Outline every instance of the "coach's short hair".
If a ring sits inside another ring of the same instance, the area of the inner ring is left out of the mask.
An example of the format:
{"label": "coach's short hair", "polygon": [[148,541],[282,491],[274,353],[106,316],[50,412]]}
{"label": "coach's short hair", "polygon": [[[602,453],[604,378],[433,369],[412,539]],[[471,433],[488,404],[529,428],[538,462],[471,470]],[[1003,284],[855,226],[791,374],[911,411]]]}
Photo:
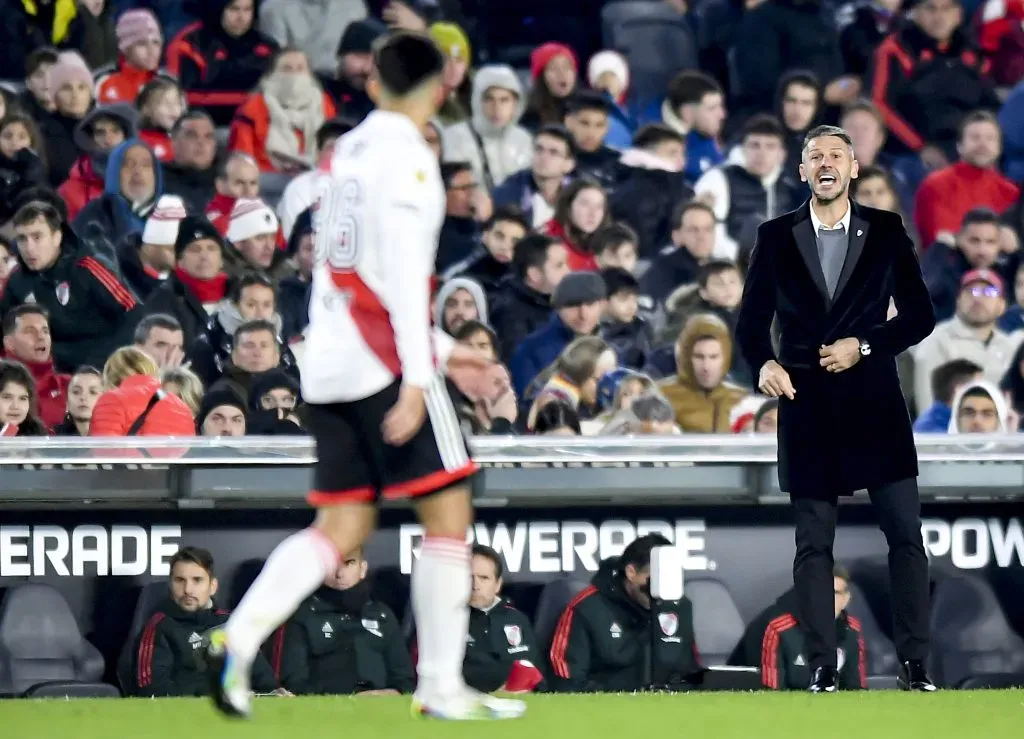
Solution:
{"label": "coach's short hair", "polygon": [[853,143],[851,138],[847,132],[841,127],[830,125],[820,125],[812,128],[805,136],[802,146],[801,151],[805,153],[808,146],[812,140],[823,137],[836,137],[843,141],[850,149],[852,156],[853,150]]}

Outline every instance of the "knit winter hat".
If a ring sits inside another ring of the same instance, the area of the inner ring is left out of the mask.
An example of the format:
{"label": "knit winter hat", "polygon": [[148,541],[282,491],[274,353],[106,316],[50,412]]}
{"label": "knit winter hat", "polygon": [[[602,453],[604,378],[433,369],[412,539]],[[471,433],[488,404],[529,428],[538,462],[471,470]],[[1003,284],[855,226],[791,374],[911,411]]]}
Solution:
{"label": "knit winter hat", "polygon": [[606,72],[610,72],[620,80],[624,88],[629,88],[630,76],[627,61],[620,53],[609,50],[603,50],[593,56],[588,65],[588,82],[591,87],[596,89],[598,79]]}
{"label": "knit winter hat", "polygon": [[121,15],[117,22],[115,30],[119,51],[124,52],[133,44],[155,38],[162,43],[163,39],[161,29],[157,19],[149,9],[134,9],[127,11]]}
{"label": "knit winter hat", "polygon": [[279,226],[277,218],[273,210],[260,199],[241,198],[236,201],[231,214],[231,218],[227,234],[228,240],[234,244],[262,234],[276,234]]}
{"label": "knit winter hat", "polygon": [[177,237],[175,243],[175,258],[179,259],[186,248],[194,242],[205,239],[211,239],[223,247],[223,238],[217,229],[206,217],[186,215],[177,225]]}
{"label": "knit winter hat", "polygon": [[471,62],[471,48],[469,40],[463,29],[456,24],[447,22],[438,22],[430,26],[428,33],[448,59],[464,60],[467,64]]}
{"label": "knit winter hat", "polygon": [[176,245],[178,237],[179,224],[187,215],[184,201],[180,197],[173,195],[163,195],[157,202],[144,227],[141,243],[157,245]]}
{"label": "knit winter hat", "polygon": [[55,93],[66,84],[83,80],[91,89],[93,85],[93,76],[86,62],[78,52],[72,51],[64,51],[59,53],[57,62],[51,69],[51,90]]}
{"label": "knit winter hat", "polygon": [[351,22],[346,28],[340,41],[337,53],[339,57],[349,53],[371,53],[374,41],[387,32],[387,27],[379,21],[373,18]]}
{"label": "knit winter hat", "polygon": [[535,81],[541,76],[544,70],[551,61],[558,56],[563,55],[567,56],[572,62],[574,69],[578,70],[578,60],[573,50],[567,45],[555,42],[548,42],[538,47],[531,53],[530,58],[531,77]]}
{"label": "knit winter hat", "polygon": [[233,390],[227,387],[223,387],[206,393],[202,400],[196,419],[197,429],[201,434],[203,425],[208,415],[218,407],[225,406],[238,408],[244,414],[248,411],[243,399]]}

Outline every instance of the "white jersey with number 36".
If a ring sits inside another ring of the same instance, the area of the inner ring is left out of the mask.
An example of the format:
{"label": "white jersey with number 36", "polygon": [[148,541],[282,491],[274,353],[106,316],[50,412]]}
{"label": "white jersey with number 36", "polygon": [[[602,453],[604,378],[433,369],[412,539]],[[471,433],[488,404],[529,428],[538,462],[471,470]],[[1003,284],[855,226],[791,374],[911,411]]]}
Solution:
{"label": "white jersey with number 36", "polygon": [[363,399],[381,391],[401,375],[403,382],[425,388],[437,373],[430,317],[431,284],[438,238],[445,212],[445,195],[437,160],[410,118],[396,113],[375,110],[365,121],[337,142],[328,173],[318,181],[320,196],[314,207],[315,252],[302,388],[306,402],[325,403]]}

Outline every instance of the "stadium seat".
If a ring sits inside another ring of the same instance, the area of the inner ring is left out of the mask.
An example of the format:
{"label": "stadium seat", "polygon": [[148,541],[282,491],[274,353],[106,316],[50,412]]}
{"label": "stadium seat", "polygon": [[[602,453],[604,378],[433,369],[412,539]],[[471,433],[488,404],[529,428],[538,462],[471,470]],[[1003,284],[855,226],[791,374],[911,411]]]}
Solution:
{"label": "stadium seat", "polygon": [[931,629],[932,635],[930,662],[932,676],[941,687],[956,687],[970,678],[977,680],[987,675],[1004,674],[1024,674],[1024,640],[1014,632],[1000,606],[992,588],[986,581],[976,577],[962,576],[942,579],[937,583],[932,599]]}
{"label": "stadium seat", "polygon": [[867,671],[869,676],[895,676],[898,669],[899,662],[894,645],[881,629],[863,593],[856,583],[851,582],[850,587],[852,598],[848,613],[860,621],[867,652]]}
{"label": "stadium seat", "polygon": [[130,631],[118,657],[117,670],[118,680],[122,690],[127,693],[132,680],[131,674],[133,669],[135,644],[146,623],[155,610],[157,606],[168,594],[168,583],[164,581],[156,581],[143,586],[139,594],[132,619]]}
{"label": "stadium seat", "polygon": [[743,636],[745,624],[733,599],[727,588],[721,581],[711,578],[691,578],[685,582],[685,594],[693,602],[694,618],[694,627],[697,644],[703,663],[707,666],[725,665],[731,652],[736,644]]}
{"label": "stadium seat", "polygon": [[546,650],[551,641],[558,621],[570,601],[582,590],[587,587],[587,583],[582,581],[568,578],[561,578],[552,581],[545,585],[538,600],[534,625],[538,643]]}
{"label": "stadium seat", "polygon": [[693,31],[668,4],[646,0],[630,0],[608,4],[602,10],[602,34],[605,48],[614,49],[626,57],[630,71],[630,108],[643,109],[663,97],[670,81],[679,71],[698,68],[697,45]]}
{"label": "stadium seat", "polygon": [[9,590],[0,609],[0,693],[30,695],[36,697],[110,697],[120,695],[115,687],[99,682],[104,670],[104,661],[98,650],[84,639],[67,603],[61,594],[51,586],[40,584],[25,584]]}

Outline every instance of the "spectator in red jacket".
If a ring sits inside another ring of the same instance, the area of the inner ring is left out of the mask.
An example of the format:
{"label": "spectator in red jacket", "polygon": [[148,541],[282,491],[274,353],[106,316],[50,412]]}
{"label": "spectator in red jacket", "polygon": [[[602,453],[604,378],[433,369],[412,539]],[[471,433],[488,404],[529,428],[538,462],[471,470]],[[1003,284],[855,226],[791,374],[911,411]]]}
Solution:
{"label": "spectator in red jacket", "polygon": [[967,116],[962,123],[957,149],[962,160],[927,176],[917,192],[915,207],[915,221],[921,237],[921,247],[926,250],[935,241],[941,239],[951,244],[967,211],[984,206],[1001,214],[1015,202],[1020,192],[1019,187],[999,172],[997,167],[1002,151],[1002,135],[997,119],[988,111],[977,111]]}
{"label": "spectator in red jacket", "polygon": [[4,355],[11,360],[16,360],[26,367],[33,377],[37,399],[36,408],[40,419],[48,429],[52,429],[61,422],[64,417],[70,376],[57,372],[54,366],[48,313],[41,306],[34,304],[25,304],[12,309],[4,316],[2,326]]}
{"label": "spectator in red jacket", "polygon": [[542,231],[565,244],[567,252],[567,262],[571,271],[590,270],[597,270],[597,264],[590,243],[591,236],[610,221],[607,206],[607,198],[603,189],[594,181],[582,178],[562,188],[558,197],[554,216]]}
{"label": "spectator in red jacket", "polygon": [[94,407],[89,436],[195,436],[195,428],[193,416],[187,405],[179,398],[164,391],[158,378],[159,370],[154,360],[138,348],[130,346],[118,349],[108,360],[103,369],[104,385],[109,388],[99,399]]}
{"label": "spectator in red jacket", "polygon": [[135,136],[137,124],[137,114],[133,108],[125,104],[96,107],[85,116],[75,129],[74,140],[80,150],[84,152],[75,162],[66,181],[57,189],[67,206],[69,220],[74,220],[85,205],[104,194],[106,169],[110,152],[124,141]]}
{"label": "spectator in red jacket", "polygon": [[202,7],[201,20],[184,28],[169,45],[167,51],[168,68],[187,92],[190,106],[204,108],[218,125],[228,125],[238,107],[244,103],[250,91],[266,72],[278,47],[274,40],[258,31],[255,26],[254,0],[208,0]]}
{"label": "spectator in red jacket", "polygon": [[157,19],[149,9],[134,9],[124,12],[119,18],[115,29],[120,57],[117,63],[96,71],[96,98],[99,103],[134,102],[141,89],[160,74],[159,68],[163,45],[163,36]]}
{"label": "spectator in red jacket", "polygon": [[45,426],[36,416],[36,390],[31,374],[19,361],[0,361],[0,437],[23,436],[45,436],[49,433]]}
{"label": "spectator in red jacket", "polygon": [[263,172],[282,172],[293,174],[313,168],[317,164],[316,132],[325,121],[334,117],[336,111],[333,103],[312,73],[306,54],[300,50],[286,49],[277,56],[270,72],[260,83],[258,91],[254,92],[237,112],[232,124],[228,147],[231,151],[242,151],[254,157]]}
{"label": "spectator in red jacket", "polygon": [[147,84],[139,94],[137,103],[140,114],[139,137],[152,148],[159,161],[168,162],[174,160],[174,151],[171,135],[172,130],[184,111],[185,106],[184,95],[181,89],[173,79],[158,77]]}

